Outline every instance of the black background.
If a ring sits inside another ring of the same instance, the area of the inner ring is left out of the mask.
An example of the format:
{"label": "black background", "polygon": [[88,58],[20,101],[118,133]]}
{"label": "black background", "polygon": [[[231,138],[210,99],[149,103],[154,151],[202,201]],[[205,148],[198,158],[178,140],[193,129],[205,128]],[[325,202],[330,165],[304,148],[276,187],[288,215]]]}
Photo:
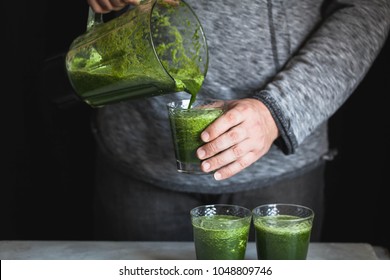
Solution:
{"label": "black background", "polygon": [[[90,130],[89,121],[92,109],[82,103],[63,103],[60,92],[69,93],[69,85],[55,78],[54,68],[47,68],[54,55],[66,52],[72,40],[84,32],[88,7],[85,0],[70,0],[65,2],[49,1],[2,2],[4,23],[2,45],[1,134],[2,143],[1,148],[0,219],[0,240],[93,240],[92,219],[94,144]],[[385,189],[389,187],[388,161],[389,157],[388,115],[389,111],[387,103],[390,77],[386,68],[389,64],[389,42],[387,42],[368,74],[351,97],[330,120],[331,147],[338,149],[338,156],[327,166],[327,207],[323,241],[342,242],[365,242],[390,248],[390,232],[388,225],[390,204]]]}

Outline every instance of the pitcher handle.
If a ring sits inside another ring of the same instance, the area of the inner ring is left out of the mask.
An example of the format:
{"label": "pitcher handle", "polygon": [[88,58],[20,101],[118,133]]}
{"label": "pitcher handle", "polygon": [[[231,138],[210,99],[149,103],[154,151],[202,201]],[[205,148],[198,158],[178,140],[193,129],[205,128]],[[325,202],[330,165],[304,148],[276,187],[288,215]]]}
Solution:
{"label": "pitcher handle", "polygon": [[89,7],[88,17],[87,24],[87,31],[88,31],[92,28],[98,25],[103,23],[103,14],[101,13],[96,13],[91,9],[93,8]]}

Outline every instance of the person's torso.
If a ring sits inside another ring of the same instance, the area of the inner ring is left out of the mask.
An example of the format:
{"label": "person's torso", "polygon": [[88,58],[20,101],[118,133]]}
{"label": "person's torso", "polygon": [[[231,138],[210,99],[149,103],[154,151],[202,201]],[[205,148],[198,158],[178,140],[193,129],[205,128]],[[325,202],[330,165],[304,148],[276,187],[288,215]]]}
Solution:
{"label": "person's torso", "polygon": [[[209,66],[205,81],[198,96],[225,99],[238,99],[251,96],[253,92],[262,88],[283,66],[304,40],[320,19],[321,0],[263,0],[259,1],[243,0],[205,1],[187,0],[186,2],[193,8],[203,26],[209,47]],[[173,99],[190,97],[187,93],[177,93],[140,100],[134,100],[106,106],[98,110],[96,118],[97,135],[99,142],[113,161],[117,165],[130,175],[155,184],[161,187],[185,191],[210,193],[242,190],[261,186],[278,177],[281,178],[317,161],[327,150],[326,124],[314,132],[300,147],[295,154],[286,156],[277,147],[272,147],[269,153],[246,169],[230,179],[216,182],[211,175],[188,175],[177,172],[176,163],[167,113],[166,104]]]}

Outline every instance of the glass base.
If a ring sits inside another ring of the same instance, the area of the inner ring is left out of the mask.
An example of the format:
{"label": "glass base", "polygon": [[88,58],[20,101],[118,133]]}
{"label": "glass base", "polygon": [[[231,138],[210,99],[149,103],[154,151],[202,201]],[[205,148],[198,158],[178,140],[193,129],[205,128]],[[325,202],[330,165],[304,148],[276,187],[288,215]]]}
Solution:
{"label": "glass base", "polygon": [[200,163],[192,163],[182,162],[177,160],[177,171],[181,173],[191,174],[198,175],[207,175],[208,173],[202,171],[200,167]]}

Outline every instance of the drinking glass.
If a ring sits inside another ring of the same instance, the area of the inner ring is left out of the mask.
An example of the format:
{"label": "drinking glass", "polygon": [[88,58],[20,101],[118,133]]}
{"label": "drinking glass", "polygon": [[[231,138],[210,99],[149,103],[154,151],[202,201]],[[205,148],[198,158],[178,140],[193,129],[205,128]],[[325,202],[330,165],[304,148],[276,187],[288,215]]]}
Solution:
{"label": "drinking glass", "polygon": [[256,245],[258,259],[265,260],[304,260],[307,256],[314,214],[313,210],[304,206],[292,204],[269,204],[259,206],[252,210],[254,227],[255,227]]}
{"label": "drinking glass", "polygon": [[242,206],[223,204],[216,204],[214,205],[204,205],[194,208],[190,211],[193,228],[194,240],[197,260],[241,260],[245,258],[246,249],[252,215],[250,210]]}
{"label": "drinking glass", "polygon": [[197,99],[190,107],[190,100],[185,100],[173,101],[167,104],[170,123],[178,171],[183,173],[200,174],[207,174],[201,171],[200,164],[201,162],[196,155],[196,151],[200,146],[204,144],[200,137],[200,135],[204,129],[210,125],[216,119],[223,114],[226,102],[222,100],[206,99]]}

